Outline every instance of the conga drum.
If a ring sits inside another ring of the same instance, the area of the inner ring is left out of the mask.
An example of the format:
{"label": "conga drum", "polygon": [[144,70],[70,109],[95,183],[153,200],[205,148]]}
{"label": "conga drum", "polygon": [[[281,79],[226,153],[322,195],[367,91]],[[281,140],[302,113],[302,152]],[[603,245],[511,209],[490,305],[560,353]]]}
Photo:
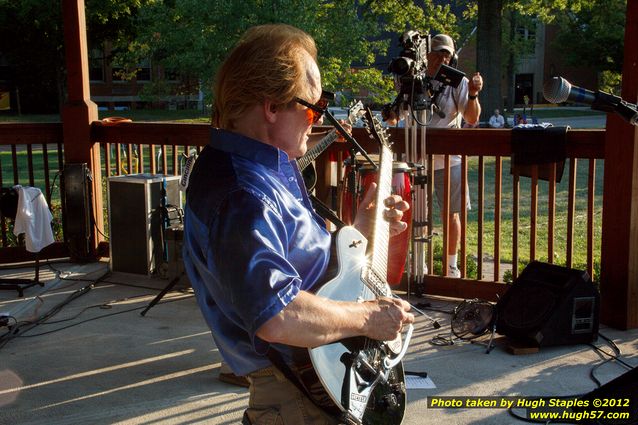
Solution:
{"label": "conga drum", "polygon": [[[390,237],[388,251],[388,274],[387,279],[389,284],[395,286],[400,284],[407,257],[412,221],[412,203],[410,175],[411,168],[404,162],[394,161],[393,166],[392,193],[400,195],[410,206],[409,210],[404,212],[403,219],[408,225],[408,229],[400,234]],[[365,163],[357,167],[358,177],[354,189],[353,182],[347,183],[352,170],[352,166],[347,166],[344,178],[343,189],[341,195],[341,220],[347,224],[352,224],[354,219],[353,206],[353,197],[356,192],[357,207],[372,183],[378,181],[378,172],[369,164]]]}

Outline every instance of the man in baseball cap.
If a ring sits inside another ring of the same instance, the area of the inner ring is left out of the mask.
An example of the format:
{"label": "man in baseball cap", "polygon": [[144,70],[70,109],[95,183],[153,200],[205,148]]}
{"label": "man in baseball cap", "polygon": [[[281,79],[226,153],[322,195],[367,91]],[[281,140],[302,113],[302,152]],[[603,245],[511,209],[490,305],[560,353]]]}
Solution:
{"label": "man in baseball cap", "polygon": [[455,47],[453,39],[449,35],[443,34],[439,34],[431,38],[431,51],[435,51],[437,52],[443,50],[447,50],[452,56],[455,52]]}
{"label": "man in baseball cap", "polygon": [[[481,109],[478,96],[483,84],[482,78],[477,71],[469,78],[464,77],[458,87],[444,86],[438,81],[432,80],[432,89],[435,94],[432,100],[442,114],[433,114],[427,125],[432,128],[460,128],[461,117],[471,127],[478,125]],[[461,229],[459,214],[463,208],[468,208],[470,204],[468,195],[464,203],[461,198],[462,179],[461,172],[461,155],[449,155],[450,177],[449,217],[442,217],[442,220],[448,220],[449,240],[447,256],[448,262],[448,268],[444,274],[449,277],[460,277],[461,273],[457,267],[457,252]],[[456,52],[455,43],[449,35],[439,34],[431,37],[430,50],[427,56],[427,72],[431,79],[435,76],[442,64],[449,65]],[[433,155],[434,181],[435,196],[442,208],[444,193],[444,155]]]}

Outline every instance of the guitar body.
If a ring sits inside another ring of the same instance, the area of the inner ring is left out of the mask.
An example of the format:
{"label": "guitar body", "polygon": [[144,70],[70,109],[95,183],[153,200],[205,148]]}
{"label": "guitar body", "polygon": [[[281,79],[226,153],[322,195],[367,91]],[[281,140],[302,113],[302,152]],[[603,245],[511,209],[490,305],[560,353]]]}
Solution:
{"label": "guitar body", "polygon": [[309,163],[301,172],[304,183],[306,188],[309,193],[314,190],[317,180],[316,171],[313,164]]}
{"label": "guitar body", "polygon": [[[313,367],[297,368],[300,378],[317,403],[333,414],[340,415],[346,410],[362,420],[362,424],[380,424],[389,425],[401,423],[405,412],[406,400],[406,392],[403,368],[401,363],[388,371],[385,379],[378,379],[383,359],[392,353],[384,342],[370,340],[362,336],[306,350]],[[339,231],[336,238],[337,275],[318,289],[316,294],[333,300],[348,301],[361,301],[377,298],[366,286],[362,279],[362,269],[366,262],[366,254],[367,242],[364,236],[353,227],[346,226]],[[377,370],[371,370],[361,363],[362,359]],[[303,356],[298,356],[299,364],[304,364]]]}

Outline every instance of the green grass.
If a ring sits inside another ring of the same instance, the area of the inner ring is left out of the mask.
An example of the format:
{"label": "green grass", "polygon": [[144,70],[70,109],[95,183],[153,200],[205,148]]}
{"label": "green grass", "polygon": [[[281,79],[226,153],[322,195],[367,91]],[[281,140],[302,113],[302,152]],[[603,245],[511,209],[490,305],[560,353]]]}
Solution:
{"label": "green grass", "polygon": [[[34,148],[32,162],[34,179],[33,186],[40,188],[43,193],[46,193],[46,182],[44,176],[44,162],[43,153],[41,148]],[[7,187],[11,186],[15,183],[13,171],[12,152],[8,150],[0,152],[0,164],[2,168],[2,186]],[[17,151],[17,175],[18,179],[17,183],[24,186],[31,185],[29,181],[28,158],[26,150]],[[52,148],[48,150],[49,185],[53,185],[59,168],[57,149]],[[59,190],[53,190],[52,197],[59,200]],[[59,178],[55,180],[55,187],[59,189]]]}
{"label": "green grass", "polygon": [[[536,108],[531,112],[529,108],[524,112],[528,118],[534,117],[541,118],[559,118],[564,117],[587,116],[596,116],[605,115],[603,112],[590,110],[591,109],[573,109],[551,108]],[[516,108],[515,112],[520,114],[524,110]],[[508,114],[511,116],[512,114]]]}
{"label": "green grass", "polygon": [[[589,160],[579,159],[576,168],[576,188],[573,239],[573,266],[582,269],[586,269],[587,259],[587,208]],[[568,208],[568,190],[571,161],[566,162],[561,182],[556,185],[555,210],[553,263],[566,265]],[[503,159],[501,180],[502,184],[500,232],[500,254],[501,262],[513,262],[512,240],[513,230],[513,179],[510,173],[510,159]],[[495,176],[495,158],[486,156],[484,163],[483,256],[494,256]],[[519,185],[519,216],[518,241],[519,269],[530,261],[531,217],[531,178],[521,177]],[[466,247],[469,256],[476,258],[478,249],[478,159],[474,157],[468,160],[468,178],[472,208],[468,213],[468,223]],[[538,189],[536,236],[536,260],[548,261],[548,182],[539,180]],[[601,227],[604,161],[597,159],[595,172],[594,207],[594,262],[600,262]],[[433,211],[434,227],[441,234],[442,227],[437,206]],[[434,245],[443,245],[440,237],[434,240]],[[435,254],[441,249],[435,246]]]}
{"label": "green grass", "polygon": [[[114,111],[98,111],[99,119],[115,116],[129,118],[135,121],[143,122],[160,121],[199,123],[210,123],[210,112],[203,113],[197,110],[178,110],[174,111],[162,110],[142,110]],[[588,116],[603,115],[603,113],[582,108],[578,109],[558,108],[535,108],[531,114],[528,108],[525,113],[529,118],[533,117],[542,118],[551,118],[581,116]],[[24,115],[20,116],[4,113],[0,113],[0,122],[60,122],[60,114],[42,115]],[[522,113],[522,109],[516,109],[515,113]],[[507,115],[511,117],[512,113]]]}
{"label": "green grass", "polygon": [[[126,111],[98,111],[99,120],[108,117],[120,117],[129,118],[134,121],[145,122],[161,121],[168,122],[210,123],[210,113],[205,113],[195,110],[179,110],[175,111],[161,110],[130,110]],[[19,116],[11,114],[2,113],[0,116],[0,122],[61,122],[60,114],[40,115],[23,115]]]}

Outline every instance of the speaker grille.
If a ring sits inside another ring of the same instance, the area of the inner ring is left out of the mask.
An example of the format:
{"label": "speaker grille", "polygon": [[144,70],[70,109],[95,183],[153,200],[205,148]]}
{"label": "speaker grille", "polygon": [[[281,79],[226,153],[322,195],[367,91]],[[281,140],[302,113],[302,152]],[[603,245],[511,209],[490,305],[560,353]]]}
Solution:
{"label": "speaker grille", "polygon": [[502,318],[502,324],[511,329],[518,329],[525,330],[540,326],[548,317],[554,309],[556,302],[556,298],[553,292],[545,286],[527,286],[521,289],[519,297],[512,297],[508,303],[504,305],[498,316]]}

